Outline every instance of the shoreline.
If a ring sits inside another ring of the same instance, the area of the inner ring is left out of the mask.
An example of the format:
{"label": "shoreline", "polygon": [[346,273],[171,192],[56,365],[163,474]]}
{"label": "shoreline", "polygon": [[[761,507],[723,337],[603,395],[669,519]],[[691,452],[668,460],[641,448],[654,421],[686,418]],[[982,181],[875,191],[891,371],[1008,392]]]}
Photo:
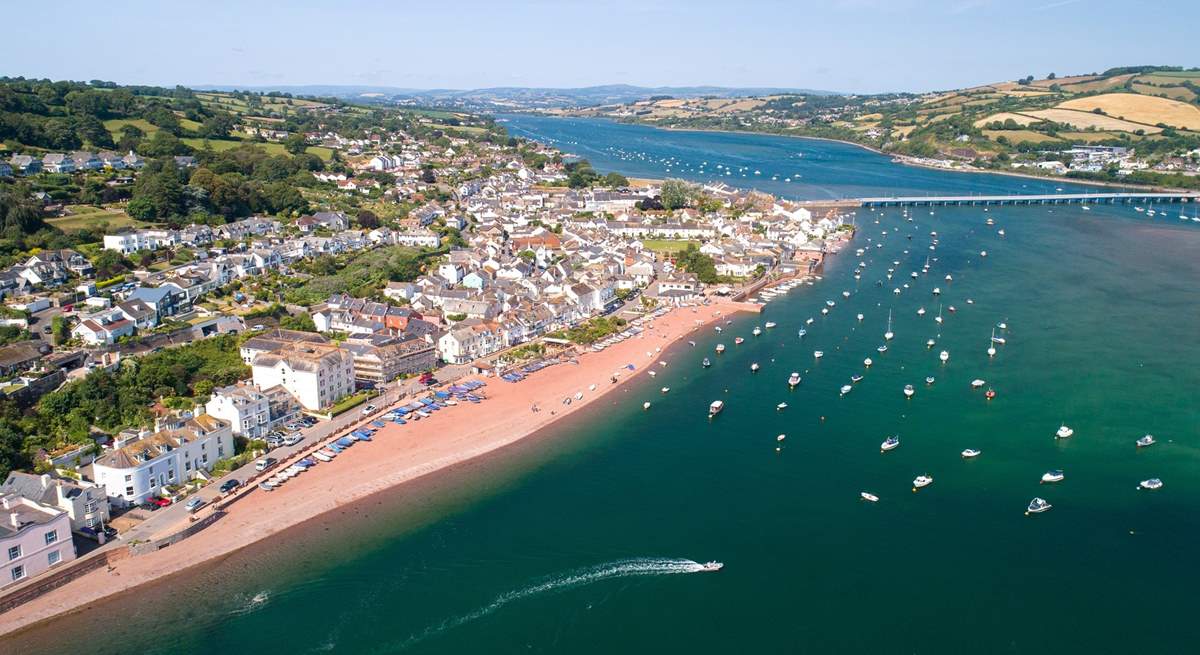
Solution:
{"label": "shoreline", "polygon": [[[557,364],[532,375],[528,380],[513,385],[492,377],[484,390],[488,398],[484,403],[460,405],[405,426],[390,423],[379,431],[373,441],[351,449],[273,492],[257,490],[230,506],[226,515],[204,530],[165,549],[115,562],[110,569],[94,570],[0,615],[0,635],[12,635],[47,625],[59,617],[84,611],[148,585],[220,560],[254,544],[382,492],[403,489],[406,484],[427,479],[523,441],[552,428],[641,375],[691,333],[739,313],[761,311],[756,305],[722,301],[695,308],[676,308],[643,326],[645,332],[598,353],[588,350],[578,357],[579,364]],[[583,398],[565,406],[560,401],[582,392]],[[609,382],[614,370],[622,373],[616,382]],[[635,363],[635,371],[624,369],[626,363]]]}
{"label": "shoreline", "polygon": [[[1087,180],[1058,176],[1047,176],[1016,172],[973,168],[961,169],[952,169],[924,164],[914,161],[908,156],[884,151],[876,147],[856,142],[828,137],[728,129],[715,129],[692,127],[673,127],[661,126],[643,122],[624,122],[601,116],[554,116],[543,114],[531,114],[553,118],[602,119],[625,125],[634,125],[675,132],[717,133],[770,136],[832,142],[858,147],[880,155],[890,157],[897,163],[907,166],[954,173],[992,174],[1029,179],[1110,188],[1124,188],[1145,191],[1186,192],[1191,190],[1179,188],[1149,185]],[[800,202],[820,202],[814,199],[805,199]],[[840,200],[856,200],[853,198],[844,198]],[[820,201],[829,202],[834,200],[826,199]]]}

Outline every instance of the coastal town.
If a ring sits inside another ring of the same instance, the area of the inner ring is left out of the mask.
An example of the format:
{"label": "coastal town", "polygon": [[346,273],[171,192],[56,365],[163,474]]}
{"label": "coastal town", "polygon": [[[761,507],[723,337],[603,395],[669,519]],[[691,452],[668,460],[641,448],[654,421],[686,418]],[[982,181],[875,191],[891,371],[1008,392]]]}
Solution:
{"label": "coastal town", "polygon": [[[411,130],[371,127],[307,131],[302,145],[329,149],[340,166],[302,172],[308,211],[250,212],[202,222],[145,220],[112,229],[102,224],[73,246],[14,252],[0,275],[5,343],[0,349],[3,400],[18,413],[46,416],[21,425],[36,432],[8,453],[0,495],[5,515],[0,548],[9,554],[0,583],[0,606],[13,607],[75,577],[103,575],[93,567],[177,542],[221,522],[226,505],[249,494],[289,494],[283,482],[377,431],[504,396],[498,389],[556,364],[581,364],[585,370],[616,368],[601,352],[610,343],[673,325],[670,342],[685,333],[692,314],[711,320],[772,281],[812,275],[854,232],[846,208],[797,203],[720,184],[599,176],[584,162],[532,141],[480,139],[481,130]],[[86,209],[31,190],[50,176],[136,189],[164,166],[196,180],[211,175],[204,154],[142,158],[135,151],[76,151],[8,155],[0,173],[9,192],[23,191],[49,224],[85,214]],[[111,398],[119,417],[67,407],[80,397],[109,394],[127,382],[141,391]],[[155,382],[138,379],[161,365],[167,377]],[[281,129],[262,136],[277,141],[292,135]],[[204,358],[222,362],[222,368],[205,372]],[[120,214],[120,202],[103,206]]]}

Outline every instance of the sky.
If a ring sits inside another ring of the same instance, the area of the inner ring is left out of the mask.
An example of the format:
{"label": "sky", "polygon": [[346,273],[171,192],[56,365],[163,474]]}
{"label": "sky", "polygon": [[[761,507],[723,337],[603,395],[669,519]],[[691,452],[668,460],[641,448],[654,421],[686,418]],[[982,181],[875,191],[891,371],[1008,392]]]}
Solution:
{"label": "sky", "polygon": [[7,26],[0,75],[79,80],[103,79],[125,84],[264,86],[305,84],[465,89],[498,86],[573,87],[622,83],[649,86],[715,85],[802,88],[862,93],[941,90],[1034,76],[1098,72],[1111,67],[1147,64],[1200,66],[1200,51],[1191,43],[1200,13],[1198,0],[834,0],[743,0],[735,3],[706,0],[534,0],[525,2],[462,0],[290,0],[284,3],[255,0],[138,0],[33,2],[10,0],[0,12]]}

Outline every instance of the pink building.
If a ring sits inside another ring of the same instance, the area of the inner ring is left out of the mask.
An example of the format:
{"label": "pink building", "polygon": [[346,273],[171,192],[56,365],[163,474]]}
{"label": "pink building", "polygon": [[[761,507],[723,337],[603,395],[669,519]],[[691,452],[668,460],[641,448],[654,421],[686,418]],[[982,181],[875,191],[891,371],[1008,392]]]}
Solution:
{"label": "pink building", "polygon": [[72,539],[69,516],[66,512],[10,493],[0,496],[0,564],[4,568],[0,575],[0,588],[11,585],[40,574],[51,568],[76,558],[76,553]]}

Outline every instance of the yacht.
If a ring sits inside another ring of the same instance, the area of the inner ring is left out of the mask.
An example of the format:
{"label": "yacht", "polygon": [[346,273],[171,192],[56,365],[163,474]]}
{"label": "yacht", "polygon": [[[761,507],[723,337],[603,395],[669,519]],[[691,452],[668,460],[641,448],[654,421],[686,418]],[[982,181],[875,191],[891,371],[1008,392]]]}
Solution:
{"label": "yacht", "polygon": [[1141,447],[1147,447],[1157,443],[1152,435],[1148,434],[1136,440],[1136,446],[1140,448]]}
{"label": "yacht", "polygon": [[886,438],[881,444],[881,451],[889,451],[897,448],[900,444],[900,440],[897,434]]}
{"label": "yacht", "polygon": [[1035,497],[1029,504],[1027,508],[1027,513],[1041,513],[1051,509],[1052,505],[1045,500],[1039,497]]}
{"label": "yacht", "polygon": [[845,395],[849,393],[854,388],[850,384],[844,385],[840,388],[840,395]]}
{"label": "yacht", "polygon": [[862,491],[859,496],[864,500],[870,502],[878,502],[879,498],[875,495],[871,493],[866,491]]}
{"label": "yacht", "polygon": [[788,379],[788,383],[790,387],[794,387],[801,383],[801,375],[797,372],[793,372]]}
{"label": "yacht", "polygon": [[948,361],[949,357],[949,355],[948,351],[944,350],[939,354],[939,359],[944,363]]}
{"label": "yacht", "polygon": [[708,411],[709,417],[713,417],[720,413],[723,409],[724,405],[723,401],[717,400],[711,403]]}
{"label": "yacht", "polygon": [[751,364],[750,368],[751,372],[757,372],[760,368],[759,364],[756,362]]}
{"label": "yacht", "polygon": [[818,359],[822,358],[824,354],[823,351],[817,350],[813,353],[814,358]]}
{"label": "yacht", "polygon": [[926,312],[925,308],[922,307],[917,310],[917,314],[922,317]]}
{"label": "yacht", "polygon": [[725,347],[724,344],[717,344],[715,348],[715,353],[719,354],[723,353],[725,351]]}
{"label": "yacht", "polygon": [[932,484],[933,480],[932,476],[925,475],[921,475],[914,479],[913,482],[914,490],[922,488]]}
{"label": "yacht", "polygon": [[985,385],[987,383],[981,379],[974,379],[971,383],[971,388],[979,388]]}
{"label": "yacht", "polygon": [[903,392],[905,396],[911,398],[915,394],[915,390],[912,384],[908,384],[904,386]]}
{"label": "yacht", "polygon": [[765,323],[765,328],[770,329],[776,327],[777,323],[769,321]]}
{"label": "yacht", "polygon": [[757,326],[756,325],[752,332],[753,337],[754,336],[760,336],[762,332],[761,328]]}
{"label": "yacht", "polygon": [[930,385],[934,384],[935,380],[936,379],[932,376],[927,376],[925,379],[925,384]]}
{"label": "yacht", "polygon": [[994,328],[992,334],[992,339],[987,349],[987,353],[989,357],[994,357],[997,351],[994,345],[995,338],[994,333]]}
{"label": "yacht", "polygon": [[1041,483],[1056,483],[1062,481],[1065,477],[1062,470],[1057,469],[1048,471],[1041,476]]}
{"label": "yacht", "polygon": [[961,454],[962,458],[973,458],[978,457],[981,453],[981,451],[976,449],[968,448],[963,450]]}
{"label": "yacht", "polygon": [[1160,489],[1163,485],[1162,479],[1154,478],[1141,481],[1139,485],[1140,489],[1153,490]]}
{"label": "yacht", "polygon": [[1056,431],[1056,438],[1063,439],[1072,437],[1074,433],[1073,429],[1069,427],[1064,424]]}
{"label": "yacht", "polygon": [[706,368],[711,366],[711,362],[707,357],[702,360],[702,366]]}

